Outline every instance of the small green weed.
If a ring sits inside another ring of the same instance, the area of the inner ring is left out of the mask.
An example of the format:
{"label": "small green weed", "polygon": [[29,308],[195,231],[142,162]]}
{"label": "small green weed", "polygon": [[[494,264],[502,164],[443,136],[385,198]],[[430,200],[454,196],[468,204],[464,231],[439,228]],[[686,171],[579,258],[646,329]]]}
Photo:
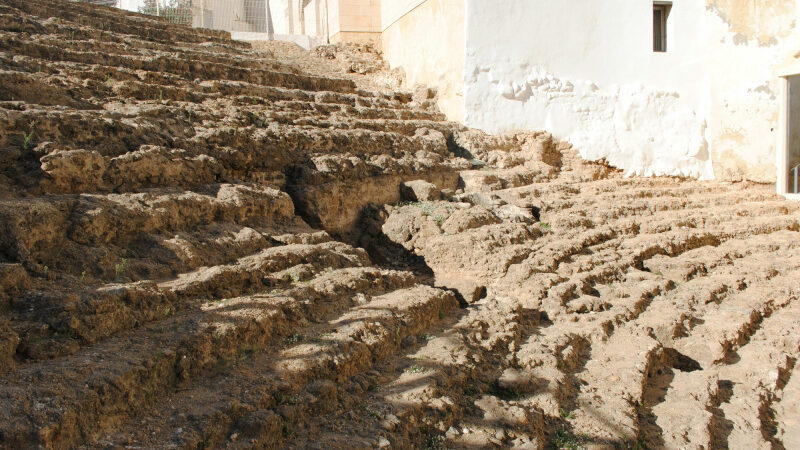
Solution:
{"label": "small green weed", "polygon": [[405,369],[405,372],[410,373],[421,373],[425,371],[425,368],[418,365],[411,365]]}
{"label": "small green weed", "polygon": [[252,357],[258,350],[258,348],[254,346],[249,346],[239,351],[237,358],[239,361],[243,361],[248,359]]}
{"label": "small green weed", "polygon": [[572,420],[574,417],[574,411],[568,411],[564,409],[559,409],[559,414],[562,419],[568,420]]}
{"label": "small green weed", "polygon": [[423,448],[426,450],[440,450],[444,449],[445,436],[441,434],[434,432],[428,431],[423,433]]}
{"label": "small green weed", "polygon": [[368,378],[369,385],[368,386],[368,391],[378,391],[380,386],[379,387],[379,382],[378,377],[374,375],[369,375]]}
{"label": "small green weed", "polygon": [[315,343],[320,344],[324,342],[326,340],[328,340],[332,338],[332,334],[330,333],[321,333],[310,340]]}
{"label": "small green weed", "polygon": [[293,345],[303,341],[305,338],[305,336],[301,334],[290,334],[286,339],[286,343],[289,345]]}
{"label": "small green weed", "polygon": [[28,150],[30,150],[33,146],[33,131],[29,132],[31,133],[23,133],[23,149],[27,151]]}
{"label": "small green weed", "polygon": [[361,412],[377,420],[381,420],[385,417],[380,412],[373,408],[367,405],[361,404],[358,408]]}
{"label": "small green weed", "polygon": [[540,222],[539,225],[543,230],[547,231],[551,230],[551,226],[549,223],[545,222]]}
{"label": "small green weed", "polygon": [[119,263],[115,264],[115,274],[117,278],[121,277],[124,273],[125,274],[128,268],[128,261],[126,258],[122,258]]}
{"label": "small green weed", "polygon": [[566,430],[558,430],[553,436],[551,443],[553,448],[563,450],[579,450],[583,449],[583,439],[580,437]]}

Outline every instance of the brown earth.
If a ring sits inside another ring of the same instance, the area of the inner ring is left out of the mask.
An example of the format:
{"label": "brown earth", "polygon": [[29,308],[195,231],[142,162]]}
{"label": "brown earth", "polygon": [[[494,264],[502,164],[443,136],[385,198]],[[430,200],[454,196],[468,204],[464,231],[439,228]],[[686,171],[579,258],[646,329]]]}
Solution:
{"label": "brown earth", "polygon": [[[792,376],[800,350],[800,214],[798,206],[773,195],[771,186],[621,177],[613,167],[579,160],[569,146],[542,132],[493,137],[444,121],[427,94],[393,93],[323,70],[332,50],[291,56],[277,44],[268,52],[229,40],[224,33],[182,28],[139,15],[58,0],[0,0],[0,378],[0,447],[5,448],[694,448],[790,448],[798,446],[800,376]],[[313,76],[286,62],[321,60]]]}

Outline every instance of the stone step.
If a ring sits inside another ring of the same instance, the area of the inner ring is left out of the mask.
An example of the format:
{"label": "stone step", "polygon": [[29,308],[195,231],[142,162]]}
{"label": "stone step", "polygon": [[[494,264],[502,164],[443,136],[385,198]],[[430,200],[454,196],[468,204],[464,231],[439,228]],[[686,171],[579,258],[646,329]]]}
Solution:
{"label": "stone step", "polygon": [[67,4],[59,1],[43,0],[34,4],[21,0],[8,0],[5,5],[36,17],[47,18],[57,18],[91,28],[96,29],[98,23],[104,24],[105,31],[135,36],[157,40],[164,43],[179,42],[200,43],[209,41],[227,45],[232,47],[249,48],[247,44],[229,40],[230,34],[226,32],[207,29],[192,29],[171,25],[165,20],[158,18],[132,13],[118,9],[106,8],[74,2]]}
{"label": "stone step", "polygon": [[[762,321],[773,314],[779,314],[791,301],[791,297],[781,290],[776,290],[775,285],[780,285],[778,281],[787,282],[786,276],[779,276],[772,279],[776,282],[763,285],[753,284],[739,294],[727,299],[714,307],[709,308],[703,316],[703,323],[688,330],[689,336],[675,341],[674,346],[677,351],[698,362],[703,369],[722,363],[733,355],[739,347],[746,343],[759,328]],[[795,258],[794,264],[790,264],[789,267],[797,266],[799,261]],[[753,299],[759,299],[755,305]]]}
{"label": "stone step", "polygon": [[582,385],[576,399],[577,408],[573,411],[574,417],[570,422],[574,430],[578,430],[588,441],[602,445],[622,445],[637,441],[639,430],[638,406],[642,401],[647,378],[663,367],[663,350],[661,344],[645,334],[631,330],[617,331],[607,342],[592,346],[591,359],[587,361],[583,370],[575,376]]}
{"label": "stone step", "polygon": [[294,281],[306,279],[313,270],[328,267],[336,268],[354,266],[368,266],[370,261],[365,251],[337,241],[332,241],[314,245],[300,244],[292,244],[266,249],[259,253],[242,258],[232,264],[213,267],[203,267],[189,273],[182,274],[176,279],[159,283],[159,288],[175,293],[179,297],[191,298],[226,295],[238,295],[253,289],[258,290],[280,285],[282,281]]}
{"label": "stone step", "polygon": [[796,448],[800,447],[800,376],[793,370],[788,382],[786,382],[781,391],[781,398],[773,408],[775,412],[775,419],[777,430],[775,437],[778,438],[785,448]]}
{"label": "stone step", "polygon": [[[369,267],[322,273],[305,285],[298,284],[278,292],[207,302],[197,311],[177,315],[146,326],[130,334],[107,340],[65,358],[31,364],[16,371],[1,390],[0,403],[4,403],[4,445],[37,442],[46,446],[71,446],[116,426],[139,410],[157,402],[158,398],[198,376],[235,361],[244,354],[255,352],[279,338],[289,336],[293,330],[319,317],[347,309],[361,301],[359,295],[377,295],[413,284],[413,277],[407,273],[383,272]],[[36,380],[35,389],[29,389],[32,380]]]}
{"label": "stone step", "polygon": [[[445,134],[423,126],[439,126],[432,122],[413,122],[420,127],[411,135],[357,128],[321,128],[286,125],[271,121],[266,125],[240,127],[234,124],[218,127],[207,127],[191,123],[199,117],[187,111],[175,113],[174,109],[161,105],[149,105],[135,117],[128,118],[119,112],[74,111],[67,114],[53,110],[19,111],[0,110],[0,130],[14,130],[0,137],[0,146],[8,147],[20,153],[17,158],[24,164],[34,146],[44,153],[74,150],[89,152],[88,169],[95,177],[102,177],[104,169],[118,157],[124,162],[130,159],[126,154],[138,151],[144,146],[164,147],[188,158],[206,157],[199,168],[202,174],[188,175],[189,181],[224,175],[226,171],[285,171],[290,165],[302,163],[314,154],[345,154],[349,152],[361,156],[387,155],[396,158],[415,155],[419,151],[433,152],[445,158],[453,158],[447,147]],[[223,118],[210,118],[200,115],[204,124],[210,124]],[[160,170],[149,168],[157,176]],[[85,183],[90,187],[101,182]]]}
{"label": "stone step", "polygon": [[[419,334],[458,306],[452,293],[424,286],[417,286],[376,297],[327,323],[300,330],[306,337],[324,331],[320,338],[297,344],[291,341],[282,349],[257,355],[233,367],[222,376],[200,380],[190,388],[176,392],[166,399],[166,404],[111,435],[97,439],[95,445],[102,447],[111,442],[127,442],[145,446],[158,445],[196,446],[202,444],[235,448],[252,446],[271,447],[282,445],[283,439],[304,422],[331,407],[337,396],[337,384],[371,368],[376,362],[391,356],[406,336]],[[248,425],[254,420],[263,424],[257,426]],[[179,416],[172,411],[183,411]]]}
{"label": "stone step", "polygon": [[715,364],[703,370],[696,370],[691,372],[675,371],[661,402],[652,408],[657,424],[663,431],[663,444],[669,448],[714,448],[719,445],[729,446],[733,448],[770,448],[771,444],[763,438],[775,433],[769,413],[772,403],[791,375],[794,360],[800,349],[800,342],[792,330],[796,327],[797,291],[785,290],[787,277],[797,276],[795,268],[790,274],[767,283],[792,299],[792,303],[784,310],[765,319],[748,342],[737,351],[737,360],[731,364],[725,363]]}
{"label": "stone step", "polygon": [[316,244],[291,244],[269,248],[253,255],[244,257],[231,264],[202,268],[157,285],[151,281],[126,284],[111,284],[97,288],[62,292],[37,292],[22,296],[12,305],[16,310],[6,314],[19,337],[17,352],[31,359],[48,359],[76,352],[82,346],[93,343],[110,336],[174,314],[183,310],[195,308],[201,299],[222,298],[278,288],[282,289],[293,282],[304,280],[323,270],[329,271],[350,267],[367,266],[369,261],[363,251],[338,242],[324,242]]}
{"label": "stone step", "polygon": [[256,185],[232,184],[208,185],[201,192],[184,191],[177,189],[163,189],[131,194],[64,196],[52,196],[21,200],[0,200],[0,213],[5,231],[1,249],[21,261],[36,265],[51,259],[62,248],[70,249],[82,245],[125,245],[143,234],[186,231],[196,226],[217,221],[249,226],[290,226],[298,224],[292,202],[288,195],[275,189]]}
{"label": "stone step", "polygon": [[795,271],[789,275],[774,289],[789,299],[791,303],[762,322],[757,332],[753,334],[748,343],[737,350],[738,361],[733,364],[720,367],[718,371],[720,380],[732,381],[732,396],[720,405],[719,409],[725,419],[732,427],[727,438],[728,448],[771,448],[776,447],[773,403],[776,399],[777,393],[791,376],[800,353],[800,324],[797,319],[800,315],[800,290],[796,285],[792,286],[790,280],[797,280],[799,271]]}

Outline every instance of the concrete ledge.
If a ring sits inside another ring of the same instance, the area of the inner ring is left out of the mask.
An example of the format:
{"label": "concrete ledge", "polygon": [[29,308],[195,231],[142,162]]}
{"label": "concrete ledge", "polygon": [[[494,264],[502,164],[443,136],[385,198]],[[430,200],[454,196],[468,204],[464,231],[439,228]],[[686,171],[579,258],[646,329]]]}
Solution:
{"label": "concrete ledge", "polygon": [[331,36],[331,43],[355,43],[362,44],[371,43],[375,49],[380,50],[381,48],[381,32],[365,32],[341,31]]}
{"label": "concrete ledge", "polygon": [[258,32],[245,32],[235,31],[230,33],[233,40],[254,42],[257,41],[279,41],[292,42],[307,50],[310,50],[317,46],[325,44],[325,40],[320,37],[315,37],[304,35],[298,35],[274,34]]}
{"label": "concrete ledge", "polygon": [[785,193],[781,195],[788,200],[793,201],[800,201],[800,194],[793,194]]}

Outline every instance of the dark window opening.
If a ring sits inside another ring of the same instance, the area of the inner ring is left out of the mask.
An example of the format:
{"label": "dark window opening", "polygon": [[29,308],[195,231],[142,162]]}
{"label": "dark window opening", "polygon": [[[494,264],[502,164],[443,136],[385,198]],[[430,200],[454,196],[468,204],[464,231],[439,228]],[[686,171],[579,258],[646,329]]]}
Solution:
{"label": "dark window opening", "polygon": [[788,109],[786,118],[787,120],[787,153],[786,157],[787,171],[787,188],[786,192],[792,194],[800,194],[800,76],[793,76],[788,77],[787,90],[787,105]]}
{"label": "dark window opening", "polygon": [[667,21],[671,7],[671,3],[661,2],[653,2],[653,52],[667,52]]}

